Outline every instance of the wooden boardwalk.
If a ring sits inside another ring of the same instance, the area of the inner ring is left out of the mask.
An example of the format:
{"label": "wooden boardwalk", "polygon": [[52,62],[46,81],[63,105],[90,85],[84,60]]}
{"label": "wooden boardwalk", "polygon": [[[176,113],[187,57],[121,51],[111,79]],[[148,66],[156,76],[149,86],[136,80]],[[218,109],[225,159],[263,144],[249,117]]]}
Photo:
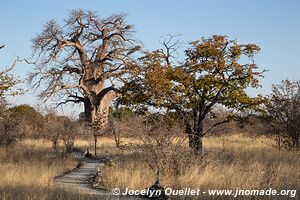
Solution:
{"label": "wooden boardwalk", "polygon": [[100,197],[102,199],[141,199],[136,197],[122,196],[114,196],[108,191],[95,189],[91,187],[88,180],[94,175],[96,174],[97,170],[103,163],[102,163],[95,159],[81,156],[81,154],[77,153],[73,155],[82,161],[82,165],[74,170],[69,172],[54,179],[54,183],[58,186],[69,191],[77,192],[83,194],[92,195],[96,195]]}

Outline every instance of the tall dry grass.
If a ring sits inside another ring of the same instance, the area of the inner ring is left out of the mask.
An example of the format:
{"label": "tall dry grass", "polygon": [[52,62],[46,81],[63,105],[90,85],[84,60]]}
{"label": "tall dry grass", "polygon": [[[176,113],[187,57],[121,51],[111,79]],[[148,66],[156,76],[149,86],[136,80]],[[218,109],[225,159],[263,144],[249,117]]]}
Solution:
{"label": "tall dry grass", "polygon": [[[299,193],[300,185],[300,155],[295,153],[284,151],[279,151],[268,145],[271,141],[266,138],[252,138],[239,134],[220,137],[213,137],[205,138],[204,142],[205,150],[205,156],[192,165],[187,165],[181,166],[181,171],[177,175],[166,173],[161,175],[161,182],[164,187],[176,189],[187,188],[201,188],[201,190],[216,189],[267,189],[271,188],[279,190],[282,189],[297,189]],[[106,188],[116,188],[144,189],[152,185],[155,180],[155,171],[145,162],[142,155],[137,155],[133,154],[125,157],[116,158],[113,165],[103,167],[102,174],[99,179]],[[283,196],[281,196],[276,199],[283,199]],[[188,157],[185,159],[193,159]]]}
{"label": "tall dry grass", "polygon": [[0,148],[0,193],[0,200],[31,200],[76,199],[90,199],[92,198],[85,195],[62,190],[54,185],[52,181],[54,177],[70,170],[74,168],[78,163],[75,159],[69,156],[62,156],[53,150],[50,143],[42,140],[24,140],[26,141],[19,142],[12,147],[6,148]]}
{"label": "tall dry grass", "polygon": [[[283,151],[280,152],[267,144],[272,142],[265,138],[252,138],[240,135],[233,135],[221,137],[209,137],[204,140],[205,152],[204,158],[197,160],[190,165],[179,165],[180,173],[176,175],[166,172],[161,175],[161,182],[163,186],[178,189],[189,187],[194,188],[201,188],[201,190],[214,189],[267,189],[271,187],[277,189],[299,189],[300,183],[300,159],[299,154]],[[0,148],[0,168],[1,172],[0,181],[0,200],[11,199],[15,200],[71,199],[93,199],[93,197],[62,190],[54,185],[52,181],[54,177],[63,173],[73,168],[77,165],[77,161],[70,157],[62,157],[53,150],[50,143],[40,140],[35,141],[31,140],[26,140],[16,144],[15,146],[7,149]],[[102,168],[101,185],[108,189],[117,187],[123,189],[127,188],[136,189],[144,189],[152,185],[155,180],[155,171],[148,164],[141,153],[136,152],[134,145],[139,141],[129,138],[123,138],[123,143],[127,150],[115,148],[114,138],[104,137],[99,137],[98,155],[107,157],[112,159],[112,164]],[[92,149],[93,144],[93,140],[79,140],[74,144],[77,149],[85,150],[87,148]],[[186,162],[193,157],[186,157]],[[281,196],[276,199],[283,199]]]}

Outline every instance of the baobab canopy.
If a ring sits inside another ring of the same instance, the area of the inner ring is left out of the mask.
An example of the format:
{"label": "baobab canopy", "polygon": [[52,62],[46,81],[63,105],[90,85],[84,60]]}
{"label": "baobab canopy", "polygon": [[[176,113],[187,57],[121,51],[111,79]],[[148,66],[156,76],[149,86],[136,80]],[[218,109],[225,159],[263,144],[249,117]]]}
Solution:
{"label": "baobab canopy", "polygon": [[30,74],[29,81],[37,88],[42,86],[44,88],[40,94],[41,98],[59,97],[60,104],[70,103],[84,103],[84,111],[86,120],[92,124],[96,124],[101,127],[101,112],[100,105],[106,94],[117,89],[114,85],[117,80],[121,80],[124,75],[135,66],[132,57],[133,54],[140,49],[139,42],[134,39],[133,34],[133,26],[126,23],[124,15],[115,15],[105,18],[98,17],[96,13],[92,11],[73,10],[63,25],[59,25],[54,19],[45,24],[44,29],[32,40],[32,44],[34,53],[34,62],[36,66],[35,70]]}

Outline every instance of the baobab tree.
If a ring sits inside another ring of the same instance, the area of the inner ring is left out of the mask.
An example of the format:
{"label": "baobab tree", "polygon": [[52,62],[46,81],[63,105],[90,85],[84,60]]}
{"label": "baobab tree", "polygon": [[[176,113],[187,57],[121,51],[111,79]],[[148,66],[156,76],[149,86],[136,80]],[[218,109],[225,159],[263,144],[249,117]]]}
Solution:
{"label": "baobab tree", "polygon": [[254,62],[253,57],[260,49],[256,44],[238,44],[235,40],[230,40],[225,36],[219,35],[215,35],[209,38],[204,38],[190,42],[190,47],[185,50],[186,58],[182,61],[176,61],[174,54],[179,43],[168,40],[163,41],[164,48],[149,52],[145,52],[140,59],[139,68],[139,73],[131,75],[131,82],[126,83],[122,90],[123,95],[119,102],[128,106],[132,106],[142,110],[152,107],[159,109],[160,113],[163,110],[174,113],[176,117],[182,120],[189,139],[189,145],[192,151],[198,154],[202,152],[202,139],[206,133],[203,128],[204,119],[209,115],[213,115],[215,105],[219,105],[224,107],[230,111],[228,116],[223,120],[212,125],[213,127],[230,121],[238,116],[241,112],[249,110],[256,111],[262,111],[261,106],[266,100],[262,95],[251,97],[245,92],[248,87],[256,88],[260,86],[258,78],[262,76],[264,70],[259,71],[257,66]]}
{"label": "baobab tree", "polygon": [[[123,76],[135,67],[133,63],[133,54],[140,49],[139,42],[133,38],[133,26],[126,23],[124,15],[114,15],[107,18],[99,18],[94,11],[72,10],[64,25],[61,26],[54,20],[49,21],[44,27],[43,31],[32,40],[34,53],[35,70],[29,76],[29,80],[33,87],[42,90],[39,97],[46,99],[58,97],[59,104],[74,103],[83,103],[85,118],[88,123],[94,127],[95,134],[98,134],[105,129],[105,124],[101,123],[103,120],[103,116],[101,103],[107,94],[117,90],[115,86],[116,82],[122,80]],[[112,94],[107,99],[111,99]]]}

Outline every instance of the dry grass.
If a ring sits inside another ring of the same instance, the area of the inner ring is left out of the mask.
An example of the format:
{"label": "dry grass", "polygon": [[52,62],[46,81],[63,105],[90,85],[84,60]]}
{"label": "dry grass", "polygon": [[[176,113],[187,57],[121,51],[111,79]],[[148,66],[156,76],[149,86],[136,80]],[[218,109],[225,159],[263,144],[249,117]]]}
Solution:
{"label": "dry grass", "polygon": [[72,169],[77,165],[77,161],[70,157],[62,157],[54,152],[51,148],[51,143],[40,140],[36,141],[30,140],[26,140],[16,144],[14,147],[0,149],[0,163],[1,161],[0,169],[1,173],[0,184],[0,199],[3,200],[9,199],[16,200],[34,200],[32,199],[40,200],[47,199],[51,200],[56,199],[91,199],[81,194],[74,194],[55,187],[52,181],[54,177]]}
{"label": "dry grass", "polygon": [[[62,156],[63,146],[62,142],[59,144],[61,152],[58,154],[53,150],[50,141],[27,139],[19,142],[12,147],[6,148],[0,148],[0,171],[2,172],[0,178],[0,200],[52,200],[75,199],[73,200],[100,199],[98,198],[63,190],[55,186],[52,181],[54,177],[62,174],[74,168],[78,163],[75,159],[70,156]],[[99,155],[106,155],[108,156],[122,153],[122,151],[115,148],[114,140],[106,137],[100,137],[97,151]],[[77,140],[75,142],[75,148],[84,151],[86,148],[93,149],[93,139],[86,137],[88,138]]]}
{"label": "dry grass", "polygon": [[[163,186],[178,189],[189,187],[192,188],[201,188],[202,190],[213,189],[267,189],[271,188],[278,189],[300,189],[300,159],[299,154],[283,151],[280,152],[272,147],[264,143],[271,143],[267,138],[252,138],[237,134],[230,136],[205,138],[204,143],[206,156],[191,166],[182,166],[181,174],[175,175],[166,173],[162,175],[161,182]],[[142,155],[133,155],[115,159],[114,165],[103,167],[102,180],[106,188],[113,188],[117,187],[123,189],[127,188],[136,189],[144,189],[152,185],[155,180],[155,174],[153,170],[148,167],[147,163],[142,161]]]}
{"label": "dry grass", "polygon": [[[192,165],[185,165],[181,166],[180,174],[176,175],[167,173],[162,175],[161,181],[163,186],[178,189],[189,187],[193,188],[210,189],[267,189],[271,187],[277,189],[299,189],[300,183],[300,156],[291,152],[279,151],[265,144],[272,142],[265,138],[258,138],[256,139],[239,135],[234,135],[229,137],[216,137],[205,138],[204,143],[206,156]],[[15,200],[21,199],[36,200],[51,199],[91,199],[91,197],[73,193],[56,188],[52,182],[54,177],[67,171],[75,167],[77,163],[74,159],[67,157],[62,158],[53,151],[49,142],[41,141],[25,140],[8,149],[0,149],[0,169],[2,173],[0,180],[0,200],[12,199]],[[134,153],[134,146],[137,141],[130,139],[123,139],[123,144],[127,146],[127,150],[121,150],[116,148],[113,139],[108,137],[100,137],[97,151],[100,156],[112,157],[113,161],[112,165],[104,167],[102,173],[102,179],[104,186],[108,189],[117,187],[122,189],[126,188],[137,189],[144,189],[152,185],[155,179],[155,172],[148,165],[143,158],[143,154]],[[93,143],[93,139],[76,141],[75,147],[83,150],[89,147],[92,151]],[[192,158],[186,157],[187,161]]]}

